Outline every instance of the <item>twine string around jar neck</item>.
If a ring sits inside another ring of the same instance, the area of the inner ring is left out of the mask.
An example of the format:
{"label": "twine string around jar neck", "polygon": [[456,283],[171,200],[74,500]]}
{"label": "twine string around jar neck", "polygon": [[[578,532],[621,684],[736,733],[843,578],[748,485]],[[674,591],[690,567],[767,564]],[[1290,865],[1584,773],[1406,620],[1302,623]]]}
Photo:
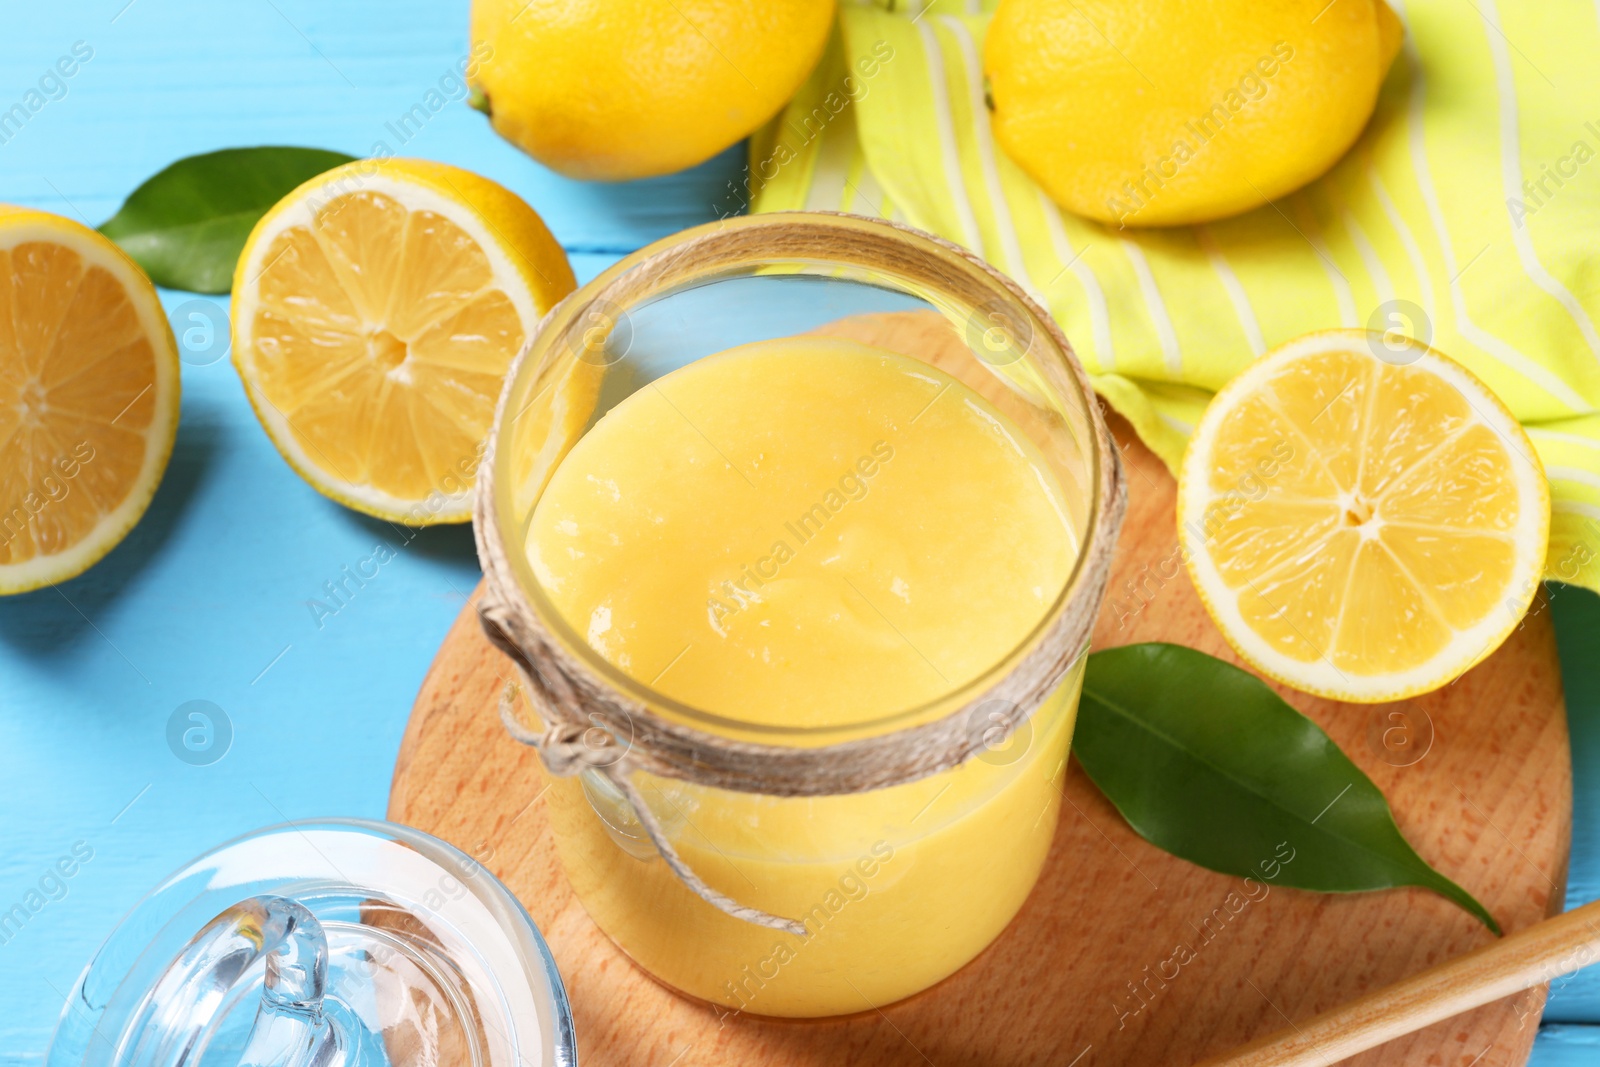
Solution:
{"label": "twine string around jar neck", "polygon": [[[1109,575],[1116,534],[1125,510],[1126,492],[1120,460],[1088,380],[1057,323],[1013,282],[963,248],[908,227],[850,216],[797,213],[742,219],[692,230],[633,263],[595,291],[580,290],[550,312],[512,365],[479,469],[473,526],[485,579],[478,612],[486,635],[518,668],[526,697],[546,728],[540,733],[521,723],[509,693],[501,696],[501,717],[513,738],[536,749],[552,775],[566,776],[594,769],[625,796],[659,854],[686,886],[717,909],[742,920],[805,936],[804,924],[741,905],[708,886],[684,862],[631,779],[635,771],[721,789],[783,797],[852,794],[896,786],[956,767],[1011,735],[1060,686],[1086,648]],[[955,305],[977,308],[1003,298],[1028,325],[1033,344],[1048,343],[1060,356],[1040,366],[1040,374],[1063,393],[1076,392],[1083,402],[1080,431],[1086,431],[1090,465],[1088,525],[1083,550],[1061,599],[1019,658],[938,717],[835,743],[811,746],[750,741],[657,713],[646,695],[610,680],[536,608],[512,558],[523,546],[502,528],[497,484],[499,447],[514,437],[505,426],[529,405],[515,390],[524,364],[561,350],[594,306],[629,307],[694,272],[734,272],[774,258],[806,262],[843,262],[903,279],[915,290],[945,293]],[[585,735],[611,738],[596,746]]]}

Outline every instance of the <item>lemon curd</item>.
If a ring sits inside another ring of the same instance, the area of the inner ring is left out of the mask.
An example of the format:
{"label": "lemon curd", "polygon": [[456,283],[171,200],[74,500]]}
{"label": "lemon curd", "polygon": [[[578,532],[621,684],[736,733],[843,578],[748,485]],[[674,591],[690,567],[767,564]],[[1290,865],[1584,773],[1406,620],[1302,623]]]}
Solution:
{"label": "lemon curd", "polygon": [[[1024,644],[1061,594],[1078,556],[1078,534],[1061,487],[1034,444],[990,402],[938,369],[912,358],[848,341],[802,336],[746,345],[692,363],[635,392],[599,420],[556,469],[531,516],[525,547],[535,576],[558,613],[605,661],[675,704],[730,727],[778,731],[800,745],[915,713],[991,670]],[[551,818],[573,887],[599,925],[651,974],[689,994],[738,1010],[778,1016],[823,1016],[875,1008],[933,984],[979,953],[1011,920],[1035,882],[1053,837],[1079,682],[1077,672],[1011,736],[955,768],[914,782],[868,793],[790,798],[727,791],[638,773],[634,778],[686,861],[710,884],[743,904],[804,922],[803,938],[730,918],[691,893],[660,860],[616,789],[595,774],[558,781],[550,794]]]}

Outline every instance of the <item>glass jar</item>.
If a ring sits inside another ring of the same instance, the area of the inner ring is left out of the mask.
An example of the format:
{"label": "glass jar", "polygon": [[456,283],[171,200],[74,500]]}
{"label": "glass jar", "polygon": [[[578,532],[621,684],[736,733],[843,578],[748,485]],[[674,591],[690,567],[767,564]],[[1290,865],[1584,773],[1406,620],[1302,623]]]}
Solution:
{"label": "glass jar", "polygon": [[[546,796],[558,850],[574,890],[598,925],[641,967],[672,988],[731,1010],[790,1017],[834,1016],[879,1007],[936,984],[982,951],[1011,922],[1040,874],[1056,828],[1088,634],[1101,597],[1123,499],[1120,467],[1085,376],[1055,324],[1013,284],[962,250],[918,231],[846,215],[787,213],[726,220],[670,237],[619,262],[552,311],[510,374],[480,485],[478,532],[490,593],[527,611],[558,667],[536,666],[518,652],[530,689],[587,693],[635,710],[592,717],[621,759],[672,749],[676,771],[648,761],[629,778],[677,854],[705,883],[741,905],[804,923],[804,936],[769,928],[720,911],[673,873],[615,779],[593,768],[555,781]],[[738,345],[841,328],[859,339],[935,365],[987,399],[1026,435],[1062,488],[1078,561],[1052,605],[1026,639],[986,671],[930,704],[886,708],[870,721],[800,729],[758,724],[684,705],[617,669],[559,615],[523,551],[534,510],[552,474],[576,441],[619,401],[679,367]],[[697,779],[696,762],[725,748],[759,759],[805,751],[817,759],[959,720],[983,739],[962,757],[893,776],[871,789],[763,789],[760,773],[718,785]],[[516,652],[517,639],[485,622],[502,646]],[[533,709],[549,723],[549,708],[534,692]]]}

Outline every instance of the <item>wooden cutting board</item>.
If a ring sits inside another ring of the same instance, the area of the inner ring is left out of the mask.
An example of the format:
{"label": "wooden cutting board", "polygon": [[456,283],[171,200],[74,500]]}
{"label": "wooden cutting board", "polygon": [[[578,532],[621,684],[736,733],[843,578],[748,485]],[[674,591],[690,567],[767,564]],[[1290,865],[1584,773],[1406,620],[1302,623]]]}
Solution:
{"label": "wooden cutting board", "polygon": [[[1068,773],[1062,820],[1040,883],[1012,925],[975,961],[931,990],[878,1012],[832,1020],[795,1022],[720,1015],[655,983],[598,931],[570,890],[555,854],[541,797],[547,781],[536,754],[505,736],[495,706],[511,665],[484,640],[470,604],[454,624],[420,690],[396,763],[388,816],[442,837],[483,860],[520,897],[544,933],[568,987],[583,1067],[723,1065],[762,1067],[870,1065],[1137,1067],[1190,1064],[1490,940],[1484,927],[1442,898],[1417,889],[1332,897],[1278,887],[1245,895],[1241,881],[1192,866],[1141,841],[1081,773]],[[1570,840],[1570,756],[1556,645],[1542,597],[1524,625],[1490,659],[1442,691],[1395,705],[1349,706],[1278,688],[1291,703],[1319,722],[1389,797],[1400,828],[1425,859],[1479,897],[1509,932],[1561,910]],[[1202,607],[1177,556],[1173,478],[1120,420],[1112,420],[1128,472],[1130,506],[1095,647],[1163,639],[1238,662]],[[1479,1009],[1348,1061],[1368,1067],[1501,1067],[1526,1063],[1543,1004],[1543,989]],[[887,347],[926,352],[951,336],[938,318],[915,314],[849,319],[828,329]],[[1175,974],[1166,962],[1180,942],[1196,952]]]}

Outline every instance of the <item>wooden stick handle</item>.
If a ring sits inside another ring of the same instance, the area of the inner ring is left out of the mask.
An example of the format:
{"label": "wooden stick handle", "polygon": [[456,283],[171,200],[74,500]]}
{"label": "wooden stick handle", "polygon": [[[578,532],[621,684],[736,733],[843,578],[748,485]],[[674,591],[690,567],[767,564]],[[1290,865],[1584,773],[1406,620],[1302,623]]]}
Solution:
{"label": "wooden stick handle", "polygon": [[1570,973],[1600,958],[1600,901],[1591,902],[1366,995],[1297,1025],[1195,1065],[1199,1067],[1327,1067],[1363,1051],[1445,1019]]}

